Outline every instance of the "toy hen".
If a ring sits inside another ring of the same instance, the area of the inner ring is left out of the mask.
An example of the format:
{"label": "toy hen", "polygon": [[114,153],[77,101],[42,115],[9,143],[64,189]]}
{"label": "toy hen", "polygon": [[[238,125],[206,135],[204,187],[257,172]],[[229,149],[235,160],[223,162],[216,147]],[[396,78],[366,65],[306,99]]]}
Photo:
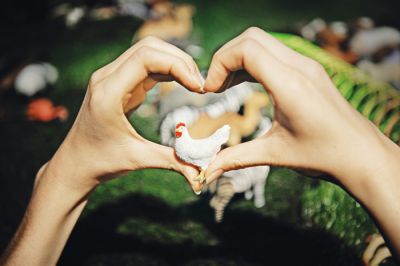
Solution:
{"label": "toy hen", "polygon": [[224,125],[207,138],[201,139],[192,139],[184,123],[177,123],[175,130],[176,139],[175,144],[175,151],[178,157],[184,161],[188,163],[198,167],[201,171],[198,177],[193,181],[199,181],[203,183],[205,179],[204,175],[206,170],[208,166],[215,158],[217,153],[221,150],[221,146],[229,140],[230,127],[228,125]]}

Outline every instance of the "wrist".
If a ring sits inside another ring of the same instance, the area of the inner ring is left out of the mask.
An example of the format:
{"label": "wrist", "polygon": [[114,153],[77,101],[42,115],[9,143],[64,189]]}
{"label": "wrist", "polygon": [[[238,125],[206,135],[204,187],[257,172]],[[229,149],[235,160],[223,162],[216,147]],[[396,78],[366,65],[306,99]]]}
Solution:
{"label": "wrist", "polygon": [[77,160],[78,156],[75,154],[70,152],[62,145],[50,160],[39,169],[35,182],[35,187],[44,179],[47,181],[52,182],[58,186],[62,186],[66,190],[78,195],[88,195],[96,188],[99,183],[97,178],[90,175],[84,167],[84,163]]}
{"label": "wrist", "polygon": [[366,150],[362,159],[358,158],[355,161],[361,162],[363,164],[354,164],[348,161],[348,165],[352,165],[350,170],[347,170],[338,176],[339,181],[357,198],[369,209],[373,208],[373,206],[369,206],[375,203],[371,198],[382,196],[386,193],[391,193],[389,192],[400,187],[400,148],[388,138],[382,135],[375,143],[369,142],[368,150]]}

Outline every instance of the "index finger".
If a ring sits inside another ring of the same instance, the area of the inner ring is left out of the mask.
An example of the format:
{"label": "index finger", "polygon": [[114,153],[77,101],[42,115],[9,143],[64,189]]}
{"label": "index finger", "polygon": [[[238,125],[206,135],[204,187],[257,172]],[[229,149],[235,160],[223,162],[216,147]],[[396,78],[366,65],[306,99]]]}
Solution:
{"label": "index finger", "polygon": [[299,73],[277,59],[266,50],[258,41],[251,39],[245,39],[238,43],[225,49],[221,48],[221,51],[214,56],[210,66],[204,89],[205,91],[214,92],[218,91],[226,81],[230,73],[241,70],[246,70],[256,80],[261,83],[276,101],[283,97],[289,98],[298,97],[297,91],[304,78]]}
{"label": "index finger", "polygon": [[154,74],[159,74],[171,76],[185,87],[190,90],[195,92],[202,93],[202,85],[199,81],[197,76],[191,71],[182,58],[178,56],[150,47],[142,47],[134,54],[122,64],[102,82],[105,88],[114,88],[113,92],[106,92],[118,98],[122,99],[124,95],[133,89],[151,75]]}

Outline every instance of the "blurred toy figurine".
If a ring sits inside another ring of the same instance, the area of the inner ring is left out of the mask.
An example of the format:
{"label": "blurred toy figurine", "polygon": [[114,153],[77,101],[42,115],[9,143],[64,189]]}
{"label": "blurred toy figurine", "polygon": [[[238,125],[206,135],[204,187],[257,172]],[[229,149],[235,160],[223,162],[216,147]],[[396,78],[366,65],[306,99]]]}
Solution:
{"label": "blurred toy figurine", "polygon": [[228,111],[214,117],[206,113],[201,114],[193,124],[189,126],[189,133],[196,138],[202,138],[210,135],[218,128],[225,124],[229,125],[231,128],[231,133],[228,142],[228,146],[232,146],[240,143],[243,137],[247,137],[255,131],[261,120],[261,109],[267,107],[269,103],[269,99],[267,94],[260,92],[254,91],[244,103],[244,111],[243,115],[233,112]]}
{"label": "blurred toy figurine", "polygon": [[192,139],[184,123],[177,123],[175,131],[176,137],[175,146],[175,150],[178,157],[184,161],[200,168],[201,172],[195,181],[199,181],[202,183],[205,179],[204,175],[206,170],[208,166],[214,159],[221,148],[221,146],[227,142],[229,138],[230,128],[228,125],[225,125],[219,129],[213,134],[207,138],[201,139]]}
{"label": "blurred toy figurine", "polygon": [[223,174],[221,178],[216,181],[214,191],[210,187],[210,192],[214,194],[210,202],[210,206],[215,210],[215,221],[218,223],[222,221],[225,207],[228,205],[232,197],[237,193],[245,193],[245,197],[248,201],[254,197],[254,203],[255,207],[260,208],[265,205],[265,196],[264,194],[266,181],[269,171],[269,166],[257,166],[237,170],[229,171]]}
{"label": "blurred toy figurine", "polygon": [[[382,264],[388,260],[392,257],[391,253],[386,244],[381,234],[373,234],[369,235],[367,239],[368,245],[363,254],[362,258],[365,266],[377,266]],[[389,264],[387,265],[391,265],[393,264]]]}
{"label": "blurred toy figurine", "polygon": [[[221,178],[209,185],[209,191],[214,195],[210,201],[210,206],[215,210],[215,221],[218,223],[222,221],[225,208],[236,193],[245,193],[245,198],[249,200],[254,197],[254,203],[255,207],[260,208],[265,205],[265,185],[270,170],[270,166],[257,166],[225,172]],[[263,135],[271,129],[272,123],[268,117],[263,117],[261,121],[259,129],[254,136],[258,137]]]}
{"label": "blurred toy figurine", "polygon": [[34,63],[26,66],[19,72],[15,79],[15,83],[14,85],[17,92],[26,96],[32,96],[38,92],[46,88],[49,84],[53,84],[57,81],[58,77],[58,72],[56,68],[52,65],[48,63]]}
{"label": "blurred toy figurine", "polygon": [[371,29],[361,30],[354,35],[349,44],[351,50],[358,55],[364,57],[372,56],[375,53],[381,49],[398,47],[400,44],[400,33],[397,29],[390,27],[378,27]]}
{"label": "blurred toy figurine", "polygon": [[160,38],[164,40],[169,41],[176,39],[185,39],[189,36],[192,31],[192,17],[195,10],[193,6],[185,4],[181,4],[183,5],[171,6],[171,10],[170,14],[168,14],[158,19],[151,19],[147,21],[139,28],[134,37],[133,42],[140,40],[148,36],[154,36]]}
{"label": "blurred toy figurine", "polygon": [[55,106],[51,100],[44,98],[37,98],[39,99],[32,100],[27,107],[26,114],[29,120],[44,122],[49,122],[58,119],[61,121],[66,121],[68,117],[68,110],[63,106]]}

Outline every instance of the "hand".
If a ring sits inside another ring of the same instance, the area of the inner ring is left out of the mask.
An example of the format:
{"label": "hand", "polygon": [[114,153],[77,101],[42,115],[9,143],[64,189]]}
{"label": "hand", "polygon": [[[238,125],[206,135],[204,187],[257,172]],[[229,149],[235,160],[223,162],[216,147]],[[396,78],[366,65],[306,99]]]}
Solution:
{"label": "hand", "polygon": [[207,183],[212,182],[225,171],[257,165],[274,165],[322,172],[331,176],[361,202],[371,213],[379,225],[395,257],[400,261],[400,228],[399,224],[400,216],[399,192],[400,180],[398,176],[400,169],[400,148],[382,134],[373,124],[353,109],[339,93],[320,64],[293,51],[265,32],[256,28],[251,28],[225,45],[213,57],[204,87],[206,91],[215,92],[245,80],[255,80],[262,84],[272,98],[274,106],[274,115],[272,128],[267,134],[248,142],[222,150],[208,168],[205,174]]}
{"label": "hand", "polygon": [[[381,162],[385,159],[383,147],[389,146],[393,147],[391,141],[381,134],[377,128],[350,106],[340,94],[320,64],[293,51],[265,32],[257,28],[251,28],[223,46],[213,57],[205,84],[204,90],[215,93],[245,80],[254,80],[262,84],[273,100],[274,108],[274,119],[272,129],[264,136],[248,142],[221,151],[214,162],[208,168],[206,174],[208,183],[212,182],[225,171],[250,166],[267,164],[321,172],[334,176],[338,182],[346,184],[350,182],[362,182],[366,168],[372,162]],[[369,170],[376,174],[380,169],[376,167]]]}
{"label": "hand", "polygon": [[158,81],[175,80],[190,90],[200,93],[203,81],[194,60],[188,55],[174,46],[153,37],[149,37],[137,43],[114,61],[93,73],[82,106],[74,124],[64,142],[51,160],[41,171],[39,178],[44,175],[50,175],[69,187],[90,191],[99,183],[125,172],[145,168],[159,168],[170,169],[183,173],[195,191],[200,190],[200,184],[191,180],[199,173],[196,169],[183,163],[176,158],[172,148],[153,143],[140,136],[130,124],[126,115],[136,108],[144,101],[146,94]]}

